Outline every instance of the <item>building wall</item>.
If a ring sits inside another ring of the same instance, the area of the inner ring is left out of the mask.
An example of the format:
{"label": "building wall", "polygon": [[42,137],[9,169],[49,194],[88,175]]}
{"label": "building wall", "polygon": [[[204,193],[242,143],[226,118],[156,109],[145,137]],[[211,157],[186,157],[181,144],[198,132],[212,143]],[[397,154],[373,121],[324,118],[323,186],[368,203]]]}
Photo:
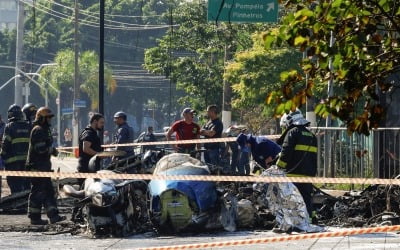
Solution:
{"label": "building wall", "polygon": [[5,29],[12,29],[16,28],[17,18],[17,0],[0,0],[0,31],[4,30]]}

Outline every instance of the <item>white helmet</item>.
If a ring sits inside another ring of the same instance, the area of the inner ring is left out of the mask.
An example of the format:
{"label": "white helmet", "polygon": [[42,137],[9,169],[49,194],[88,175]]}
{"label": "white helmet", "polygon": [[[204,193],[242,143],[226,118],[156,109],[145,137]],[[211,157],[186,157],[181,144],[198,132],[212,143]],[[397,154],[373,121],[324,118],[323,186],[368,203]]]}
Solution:
{"label": "white helmet", "polygon": [[285,113],[281,118],[280,122],[280,126],[286,128],[292,125],[301,125],[306,126],[310,124],[310,122],[304,118],[304,117],[299,109],[296,109],[296,110],[288,114]]}
{"label": "white helmet", "polygon": [[230,126],[227,130],[226,128],[225,134],[228,136],[235,137],[237,136],[244,131],[248,129],[247,128],[245,125],[234,125]]}

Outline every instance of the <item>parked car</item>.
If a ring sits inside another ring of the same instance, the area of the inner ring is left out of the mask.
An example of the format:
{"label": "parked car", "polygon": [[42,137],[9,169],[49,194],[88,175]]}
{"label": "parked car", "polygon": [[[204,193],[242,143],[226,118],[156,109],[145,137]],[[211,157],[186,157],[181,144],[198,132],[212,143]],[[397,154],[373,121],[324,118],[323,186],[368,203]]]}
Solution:
{"label": "parked car", "polygon": [[[170,144],[162,144],[158,145],[154,145],[148,146],[141,145],[143,146],[135,146],[134,148],[135,154],[143,154],[147,151],[145,150],[165,151],[166,154],[173,153],[174,149],[172,145]],[[166,137],[165,132],[156,132],[152,133],[154,134],[156,141],[166,141]],[[145,142],[145,133],[147,132],[143,132],[134,140],[134,144],[135,143]],[[175,140],[175,136],[174,133],[172,136],[172,140]]]}

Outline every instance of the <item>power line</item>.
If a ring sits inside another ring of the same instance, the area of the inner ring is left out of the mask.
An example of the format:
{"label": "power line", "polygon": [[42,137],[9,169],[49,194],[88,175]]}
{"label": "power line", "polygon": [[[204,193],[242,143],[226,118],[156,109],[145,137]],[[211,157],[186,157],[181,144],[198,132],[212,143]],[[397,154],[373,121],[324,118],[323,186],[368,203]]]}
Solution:
{"label": "power line", "polygon": [[[158,15],[146,15],[134,16],[126,15],[110,14],[105,14],[105,16],[117,17],[130,18],[148,17],[156,17],[163,16],[162,14]],[[73,9],[71,7],[64,5],[61,4],[54,1],[53,2],[54,4],[68,8],[69,8]],[[80,10],[80,12],[92,13],[90,11],[86,10]]]}
{"label": "power line", "polygon": [[[131,49],[138,49],[145,50],[146,48],[135,46],[134,46],[127,44],[120,43],[111,41],[105,41],[105,42],[110,44],[110,45],[110,47],[117,47]],[[98,38],[91,35],[86,35],[85,37],[87,41],[92,41],[86,38],[91,38],[96,40],[96,42]],[[116,46],[112,46],[111,44],[113,44]]]}
{"label": "power line", "polygon": [[117,86],[117,88],[122,88],[137,89],[169,89],[169,86],[157,87],[148,86],[144,87],[143,85],[143,87],[131,86]]}
{"label": "power line", "polygon": [[[118,21],[110,20],[111,19],[106,19],[104,20],[111,23],[115,23],[127,25],[140,26],[138,27],[145,26],[156,26],[158,27],[160,25],[147,25],[131,23],[127,23]],[[87,13],[91,13],[91,12],[84,10],[79,9],[81,10],[78,11],[83,12],[82,14],[96,19],[99,20],[99,17],[95,15],[89,14],[84,14],[85,12]],[[65,8],[73,11],[73,8],[53,1],[54,4]],[[136,16],[141,18],[144,16]]]}
{"label": "power line", "polygon": [[[24,3],[35,9],[50,15],[64,20],[73,21],[74,19],[73,17],[64,13],[53,10],[43,5],[38,4],[42,7],[41,8],[37,7],[38,3],[34,6],[30,3],[26,1],[22,0],[20,1]],[[147,30],[164,29],[170,27],[167,25],[160,25],[156,26],[144,25],[141,27],[136,26],[132,27],[121,26],[111,25],[105,25],[105,28],[112,30],[136,31],[139,30]],[[87,20],[80,20],[80,24],[91,27],[98,28],[99,28],[99,24],[95,22]]]}

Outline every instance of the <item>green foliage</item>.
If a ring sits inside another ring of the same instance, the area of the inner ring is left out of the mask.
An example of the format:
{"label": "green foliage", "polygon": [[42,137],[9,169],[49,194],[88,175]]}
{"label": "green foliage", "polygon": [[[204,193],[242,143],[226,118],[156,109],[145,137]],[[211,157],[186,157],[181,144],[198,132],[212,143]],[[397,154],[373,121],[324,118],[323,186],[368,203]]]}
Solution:
{"label": "green foliage", "polygon": [[235,94],[232,103],[235,108],[242,109],[252,109],[256,103],[261,104],[263,111],[261,117],[271,117],[273,110],[266,105],[266,97],[273,91],[280,88],[282,79],[280,78],[288,78],[291,73],[280,73],[287,68],[299,69],[299,62],[302,54],[287,48],[283,48],[272,50],[266,50],[263,44],[263,38],[266,33],[255,33],[252,38],[253,40],[253,47],[247,51],[238,52],[235,56],[234,61],[227,65],[225,75],[225,79],[232,83],[232,89]]}
{"label": "green foliage", "polygon": [[[141,74],[145,48],[156,45],[155,40],[165,34],[167,28],[153,27],[168,24],[169,19],[167,15],[169,6],[174,6],[181,1],[161,0],[105,0],[105,60],[109,66],[106,70],[106,82],[111,83],[117,78],[118,86],[113,94],[106,91],[105,96],[105,115],[122,109],[136,116],[140,125],[144,111],[143,104],[150,100],[155,100],[162,109],[162,116],[167,113],[165,103],[169,103],[169,96],[167,88],[163,86],[159,89],[136,82],[132,77],[125,77]],[[27,63],[26,71],[35,71],[39,64],[53,62],[56,54],[62,50],[74,49],[74,0],[59,0],[55,1],[37,0],[25,6],[26,14],[24,48],[24,59]],[[78,46],[83,56],[83,51],[97,51],[99,47],[99,0],[86,0],[78,1],[79,15],[79,25]],[[72,84],[70,80],[61,86],[62,92],[61,98],[63,107],[71,107],[72,93],[67,85]],[[1,56],[4,50],[11,50],[11,65],[15,62],[15,32],[9,44],[14,46],[8,46],[8,42],[0,42],[0,60],[5,62]],[[82,86],[82,92],[94,95],[97,88],[92,88],[97,76],[92,75],[91,84]],[[35,102],[40,97],[40,93],[32,93],[31,100]],[[8,74],[2,82],[10,79]],[[82,94],[81,99],[87,99],[86,95]],[[93,107],[96,99],[91,98]],[[68,64],[73,68],[73,60]],[[112,79],[111,68],[115,75]],[[63,76],[68,79],[73,76]],[[62,80],[59,76],[55,78]],[[62,63],[66,67],[67,63]],[[112,86],[116,86],[115,81]]]}
{"label": "green foliage", "polygon": [[178,28],[173,30],[169,30],[165,36],[158,41],[158,46],[145,51],[145,68],[156,74],[165,75],[170,78],[175,83],[178,90],[184,90],[187,94],[179,99],[180,104],[189,105],[199,110],[204,109],[207,104],[216,103],[220,103],[222,90],[223,54],[223,43],[218,37],[214,26],[206,22],[206,6],[192,3],[183,3],[172,10],[174,23],[180,23]]}
{"label": "green foliage", "polygon": [[212,103],[221,104],[222,96],[225,49],[231,54],[241,50],[246,49],[252,46],[250,36],[253,32],[261,29],[266,26],[258,25],[231,25],[207,23],[206,19],[207,9],[205,4],[200,4],[195,1],[191,2],[182,1],[172,12],[174,23],[180,24],[177,28],[169,31],[162,39],[158,40],[158,46],[147,50],[145,54],[145,68],[154,73],[167,76],[175,83],[178,90],[182,90],[187,94],[178,100],[181,104],[190,105],[199,110],[203,110],[207,105]]}
{"label": "green foliage", "polygon": [[[47,80],[52,83],[57,89],[61,89],[65,86],[69,87],[73,87],[74,83],[74,51],[68,49],[58,52],[55,58],[56,67],[46,67],[42,69],[40,73],[42,77],[38,79],[45,84]],[[94,110],[98,104],[98,57],[96,53],[92,51],[84,51],[79,58],[79,76],[81,91],[85,92],[89,97],[91,101],[91,105]],[[112,71],[107,65],[105,68],[105,81],[107,88],[110,93],[113,93],[116,87],[116,82],[112,77]],[[52,94],[56,93],[50,89]]]}
{"label": "green foliage", "polygon": [[[316,82],[325,82],[332,79],[336,88],[342,89],[333,96],[325,99],[322,103],[316,106],[316,113],[324,117],[330,114],[340,119],[346,123],[349,131],[369,134],[369,130],[378,126],[385,116],[385,108],[380,103],[379,95],[385,95],[394,87],[393,82],[387,81],[388,77],[398,73],[400,54],[399,46],[400,18],[400,2],[395,0],[376,0],[355,1],[339,0],[308,1],[290,0],[285,2],[285,7],[297,9],[296,11],[285,16],[282,21],[282,26],[271,31],[264,38],[264,44],[267,49],[271,49],[276,46],[287,45],[306,52],[307,56],[302,62],[302,71],[308,73],[310,81],[305,85],[300,72],[290,71],[282,74],[283,88],[272,93],[268,99],[270,103],[275,103],[278,107],[275,111],[279,114],[286,111],[289,106],[291,110],[302,104],[302,100],[306,97],[312,95],[311,88]],[[333,47],[329,42],[332,34],[334,40]],[[332,69],[329,65],[332,60]]]}

